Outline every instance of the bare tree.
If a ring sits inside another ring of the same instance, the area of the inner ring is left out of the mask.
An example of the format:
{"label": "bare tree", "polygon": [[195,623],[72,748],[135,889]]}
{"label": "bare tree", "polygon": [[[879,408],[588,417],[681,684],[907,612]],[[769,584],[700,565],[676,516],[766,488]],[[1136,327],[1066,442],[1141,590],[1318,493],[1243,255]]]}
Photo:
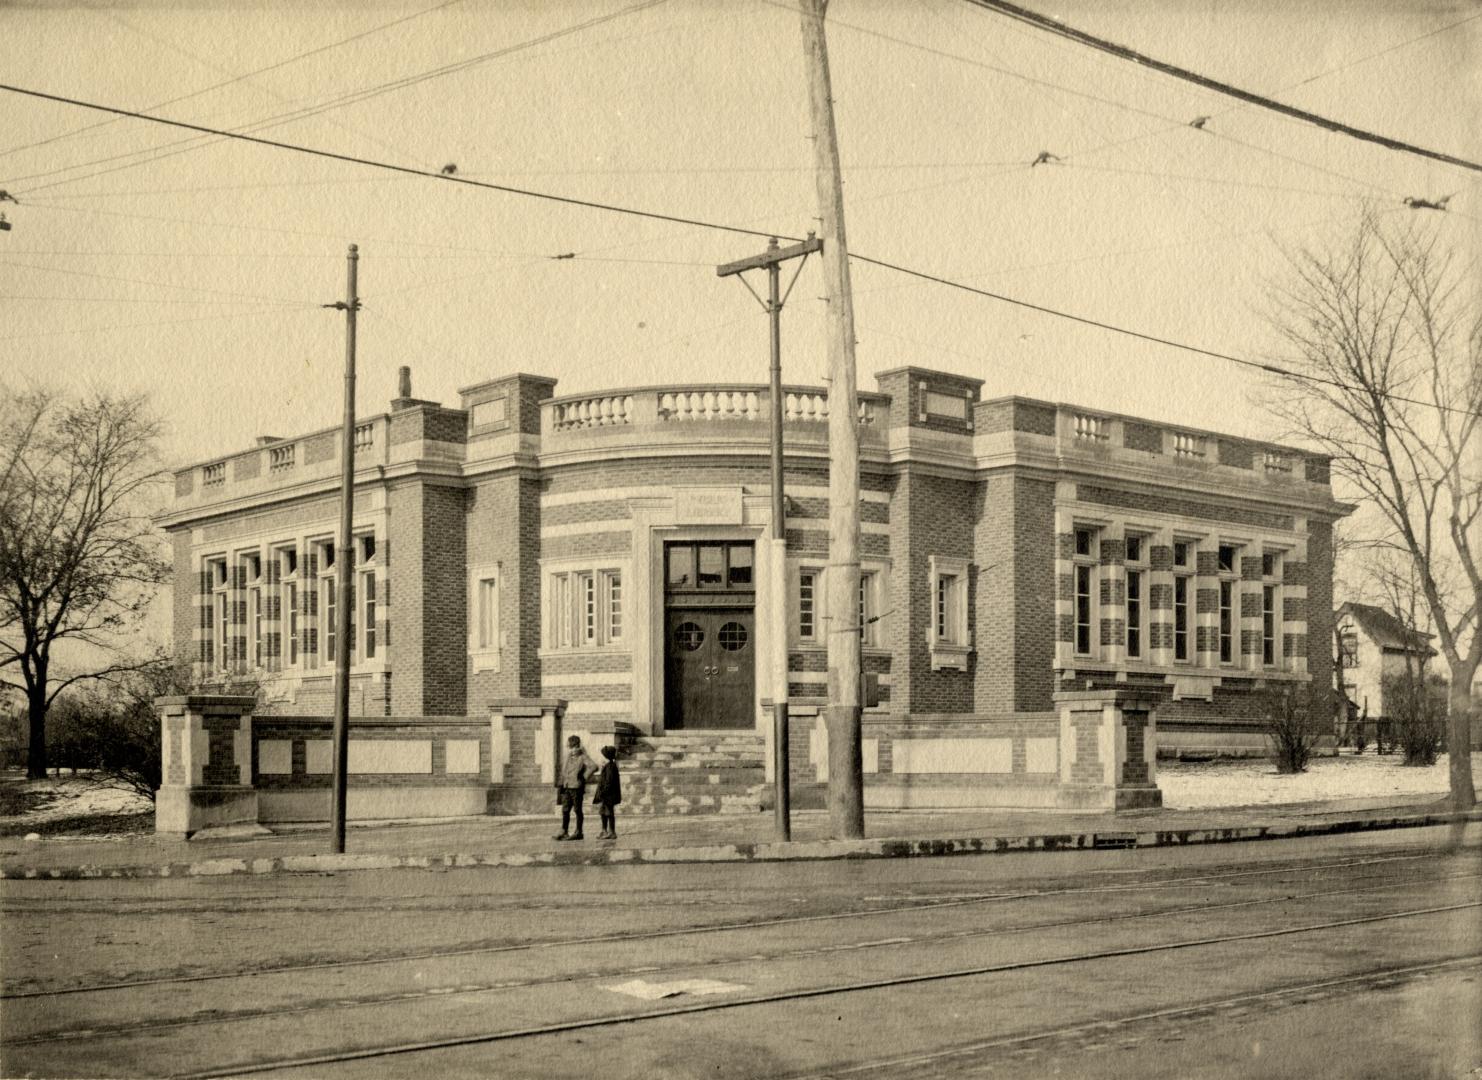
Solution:
{"label": "bare tree", "polygon": [[1272,291],[1272,322],[1287,346],[1282,361],[1307,378],[1284,378],[1269,407],[1330,456],[1335,479],[1355,489],[1383,523],[1375,542],[1401,552],[1413,567],[1425,606],[1450,672],[1447,731],[1451,800],[1459,810],[1476,805],[1470,761],[1471,686],[1482,655],[1482,571],[1477,530],[1482,501],[1482,312],[1461,265],[1434,228],[1387,225],[1371,210],[1346,245],[1288,251],[1288,272]]}
{"label": "bare tree", "polygon": [[159,535],[148,518],[152,491],[164,477],[157,458],[158,427],[141,397],[94,393],[76,400],[37,390],[18,394],[0,391],[5,404],[0,415],[0,677],[0,681],[25,693],[29,724],[28,777],[41,778],[47,769],[45,716],[56,696],[70,685],[141,668],[151,661],[129,658],[123,646],[169,571]]}

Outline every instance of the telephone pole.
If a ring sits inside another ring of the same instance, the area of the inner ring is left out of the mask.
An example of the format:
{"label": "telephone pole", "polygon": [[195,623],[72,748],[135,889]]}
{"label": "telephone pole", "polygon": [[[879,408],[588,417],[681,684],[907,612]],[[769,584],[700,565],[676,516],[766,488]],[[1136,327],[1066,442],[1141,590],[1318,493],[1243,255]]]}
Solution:
{"label": "telephone pole", "polygon": [[345,851],[347,779],[350,646],[352,576],[354,555],[352,543],[355,452],[355,421],[356,316],[360,305],[357,293],[358,247],[352,243],[347,255],[347,291],[345,300],[323,306],[346,312],[346,345],[342,439],[341,516],[336,548],[336,606],[331,818],[332,852],[339,855]]}
{"label": "telephone pole", "polygon": [[[764,254],[718,266],[717,275],[721,277],[736,275],[769,314],[771,350],[770,377],[770,445],[772,558],[770,562],[774,611],[777,615],[773,653],[774,815],[778,841],[790,841],[790,764],[787,680],[788,675],[786,615],[787,609],[785,539],[785,506],[783,456],[783,411],[780,345],[780,314],[804,264],[800,261],[785,294],[779,296],[780,264],[820,250],[823,244],[810,233],[806,241],[781,250],[775,237],[771,238]],[[768,273],[768,299],[763,302],[743,276],[746,269],[765,268]]]}
{"label": "telephone pole", "polygon": [[862,631],[858,627],[860,576],[859,547],[859,462],[854,321],[843,208],[842,187],[824,24],[827,0],[802,0],[802,28],[813,133],[815,172],[827,306],[826,323],[829,382],[828,393],[830,553],[826,582],[830,620],[827,638],[828,704],[825,709],[829,772],[828,807],[832,832],[839,838],[860,838],[864,836],[861,734]]}

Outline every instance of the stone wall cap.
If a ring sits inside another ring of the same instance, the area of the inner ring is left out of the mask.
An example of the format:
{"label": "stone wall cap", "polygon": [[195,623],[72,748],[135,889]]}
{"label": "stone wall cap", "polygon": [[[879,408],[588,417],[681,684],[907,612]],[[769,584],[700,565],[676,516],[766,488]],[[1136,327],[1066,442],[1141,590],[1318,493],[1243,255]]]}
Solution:
{"label": "stone wall cap", "polygon": [[167,695],[154,698],[155,706],[184,706],[189,708],[212,707],[240,707],[245,711],[252,711],[257,706],[257,696],[251,695],[184,694],[186,695]]}
{"label": "stone wall cap", "polygon": [[877,379],[904,373],[931,378],[940,378],[973,385],[980,387],[985,384],[985,380],[945,370],[933,369],[912,365],[904,365],[895,367],[874,373]]}
{"label": "stone wall cap", "polygon": [[1056,703],[1092,702],[1137,703],[1145,703],[1150,706],[1155,706],[1161,700],[1157,694],[1140,689],[1118,688],[1098,689],[1054,692],[1053,699]]}
{"label": "stone wall cap", "polygon": [[[486,723],[486,718],[478,715],[352,716],[346,719],[351,730],[385,727],[444,726],[477,726]],[[324,714],[293,714],[274,713],[254,715],[254,725],[265,727],[303,725],[333,725],[333,716]]]}
{"label": "stone wall cap", "polygon": [[512,711],[518,709],[531,709],[535,710],[556,709],[565,709],[568,700],[559,698],[510,698],[492,700],[487,704],[490,711],[497,712]]}
{"label": "stone wall cap", "polygon": [[516,380],[547,385],[553,387],[558,383],[558,378],[523,372],[516,372],[480,381],[458,389],[457,394],[464,395],[474,393],[498,384]]}

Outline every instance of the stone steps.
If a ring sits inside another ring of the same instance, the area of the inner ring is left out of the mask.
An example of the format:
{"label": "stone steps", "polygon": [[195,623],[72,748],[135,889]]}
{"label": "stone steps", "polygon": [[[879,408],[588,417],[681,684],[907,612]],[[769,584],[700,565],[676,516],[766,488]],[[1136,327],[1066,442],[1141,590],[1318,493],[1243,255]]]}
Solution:
{"label": "stone steps", "polygon": [[764,745],[761,736],[749,733],[686,732],[643,738],[625,747],[620,756],[624,799],[619,812],[647,815],[757,813],[763,809],[762,798],[769,791],[764,772]]}

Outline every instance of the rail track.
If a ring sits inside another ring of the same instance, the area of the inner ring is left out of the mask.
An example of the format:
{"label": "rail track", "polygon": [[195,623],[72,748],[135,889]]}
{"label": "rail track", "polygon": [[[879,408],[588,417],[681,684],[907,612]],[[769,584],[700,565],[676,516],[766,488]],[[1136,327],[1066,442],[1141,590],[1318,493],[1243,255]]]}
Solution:
{"label": "rail track", "polygon": [[[954,895],[939,900],[930,896],[904,903],[851,911],[774,917],[519,942],[495,942],[327,960],[258,965],[220,971],[117,980],[0,993],[0,1001],[32,999],[118,991],[155,986],[211,982],[298,972],[315,972],[472,956],[567,948],[581,948],[610,943],[655,940],[720,932],[772,929],[792,925],[862,919],[955,907],[1060,898],[1079,895],[1138,893],[1165,889],[1190,888],[1241,879],[1326,871],[1417,861],[1433,857],[1434,852],[1429,852],[1189,874],[1128,883]],[[388,910],[384,901],[375,910]],[[415,906],[398,910],[421,910]]]}
{"label": "rail track", "polygon": [[[586,1017],[545,1024],[279,1058],[219,1068],[167,1074],[171,1080],[207,1080],[394,1057],[584,1031],[635,1026],[671,1018],[707,1014],[916,985],[993,976],[1015,972],[1288,937],[1408,919],[1416,919],[1482,908],[1481,900],[1232,934],[1216,935],[1073,953],[1050,957],[879,978],[844,981],[777,992],[740,995],[722,1000],[704,1000],[615,1015]],[[1230,1002],[1375,977],[1389,969],[1377,969],[1361,973],[1229,998]],[[1435,970],[1459,964],[1482,963],[1481,953],[1409,966],[1406,970]],[[1120,1022],[1216,1007],[1220,1000],[1121,1018]],[[1052,1038],[1057,1032],[1084,1029],[1084,1024],[1008,1037],[995,1043]],[[826,1070],[811,1075],[826,1077],[836,1073]],[[960,1046],[937,1055],[962,1052]],[[864,1068],[878,1068],[884,1063],[872,1063]]]}

